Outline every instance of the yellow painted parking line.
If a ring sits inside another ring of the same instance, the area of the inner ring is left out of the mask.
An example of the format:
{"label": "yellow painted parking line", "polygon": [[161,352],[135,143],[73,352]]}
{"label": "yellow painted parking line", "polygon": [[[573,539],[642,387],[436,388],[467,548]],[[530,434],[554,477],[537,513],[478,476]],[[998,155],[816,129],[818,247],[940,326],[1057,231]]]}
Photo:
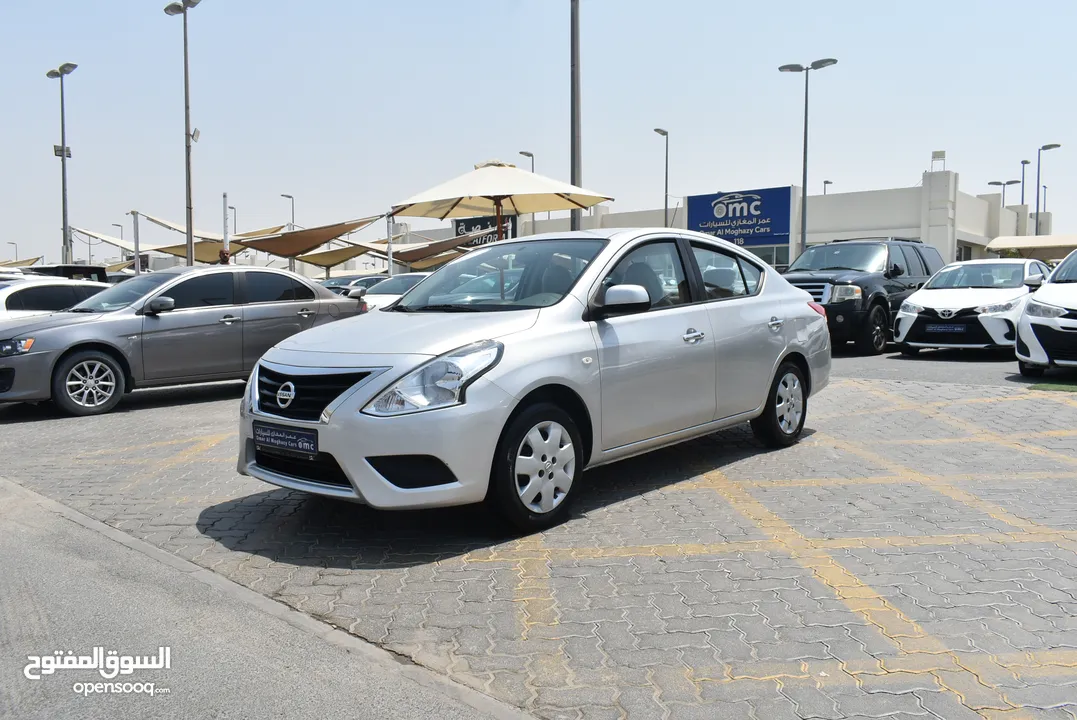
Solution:
{"label": "yellow painted parking line", "polygon": [[[143,444],[120,447],[110,446],[106,448],[84,452],[77,455],[75,459],[80,459],[104,455],[118,455],[150,449],[205,441],[211,438],[219,438],[221,434],[213,434]],[[234,431],[223,435],[229,437],[239,435]]]}
{"label": "yellow painted parking line", "polygon": [[[751,488],[818,487],[893,484],[916,484],[920,482],[903,475],[888,475],[884,476],[804,478],[790,479],[777,478],[772,480],[736,480],[741,486]],[[1027,481],[1061,479],[1077,479],[1077,474],[1070,472],[1045,472],[992,473],[976,474],[963,473],[932,475],[927,475],[931,480],[940,482],[981,481]],[[694,490],[704,487],[692,480],[662,488],[662,492],[685,490]]]}
{"label": "yellow painted parking line", "polygon": [[516,542],[517,550],[523,554],[516,562],[518,579],[514,592],[514,601],[517,605],[522,640],[527,640],[533,627],[538,626],[550,626],[558,623],[558,616],[550,585],[550,567],[541,534],[535,534]]}
{"label": "yellow painted parking line", "polygon": [[154,477],[158,473],[168,469],[191,461],[220,443],[237,435],[234,431],[213,435],[203,436],[200,440],[190,447],[177,454],[152,462],[148,464],[148,473],[141,473],[135,476],[124,486],[119,490],[123,491],[131,488],[139,484],[148,477]]}

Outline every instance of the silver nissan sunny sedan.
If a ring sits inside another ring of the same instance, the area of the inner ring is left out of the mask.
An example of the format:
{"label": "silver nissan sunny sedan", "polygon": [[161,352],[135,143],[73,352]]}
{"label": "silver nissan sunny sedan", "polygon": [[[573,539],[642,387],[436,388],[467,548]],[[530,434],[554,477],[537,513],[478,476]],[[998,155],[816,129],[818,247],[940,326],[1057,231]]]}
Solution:
{"label": "silver nissan sunny sedan", "polygon": [[[393,304],[363,316],[300,333],[275,345],[255,366],[241,405],[238,471],[282,487],[393,509],[459,505],[484,501],[519,530],[531,531],[557,523],[565,514],[584,470],[749,421],[757,437],[772,447],[793,444],[802,432],[809,397],[827,385],[832,355],[824,309],[756,257],[723,240],[690,232],[664,229],[621,229],[543,235],[492,244],[445,265]],[[472,278],[493,273],[519,275],[493,294],[453,292]]]}

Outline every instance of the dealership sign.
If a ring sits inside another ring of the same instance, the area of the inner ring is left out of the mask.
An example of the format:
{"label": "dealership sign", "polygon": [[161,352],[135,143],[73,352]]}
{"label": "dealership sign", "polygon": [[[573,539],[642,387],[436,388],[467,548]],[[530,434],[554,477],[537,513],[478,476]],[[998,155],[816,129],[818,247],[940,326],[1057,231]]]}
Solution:
{"label": "dealership sign", "polygon": [[[454,231],[456,236],[477,232],[487,228],[491,231],[487,234],[480,235],[465,244],[470,247],[478,246],[497,241],[497,224],[496,217],[490,217],[480,217],[454,220]],[[502,235],[503,239],[517,238],[517,215],[502,215]]]}
{"label": "dealership sign", "polygon": [[740,245],[770,245],[787,244],[789,240],[792,199],[792,187],[783,187],[693,196],[687,198],[687,229],[720,237]]}

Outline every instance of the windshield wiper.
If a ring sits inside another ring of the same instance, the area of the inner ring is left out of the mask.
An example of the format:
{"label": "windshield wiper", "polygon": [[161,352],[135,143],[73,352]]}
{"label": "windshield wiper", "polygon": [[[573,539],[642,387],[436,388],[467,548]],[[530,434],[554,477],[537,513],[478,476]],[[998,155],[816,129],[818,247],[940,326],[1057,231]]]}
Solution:
{"label": "windshield wiper", "polygon": [[1065,279],[1051,280],[1049,284],[1060,284],[1077,283],[1077,278],[1067,278]]}
{"label": "windshield wiper", "polygon": [[83,313],[99,313],[104,311],[87,308],[76,308],[78,307],[65,310],[62,312]]}
{"label": "windshield wiper", "polygon": [[827,267],[819,268],[819,271],[834,270],[847,270],[854,271],[858,269],[844,266],[829,266]]}
{"label": "windshield wiper", "polygon": [[455,304],[431,304],[433,305],[413,306],[405,308],[401,306],[397,306],[394,310],[398,309],[409,312],[424,311],[453,312],[481,312],[480,309],[472,306]]}

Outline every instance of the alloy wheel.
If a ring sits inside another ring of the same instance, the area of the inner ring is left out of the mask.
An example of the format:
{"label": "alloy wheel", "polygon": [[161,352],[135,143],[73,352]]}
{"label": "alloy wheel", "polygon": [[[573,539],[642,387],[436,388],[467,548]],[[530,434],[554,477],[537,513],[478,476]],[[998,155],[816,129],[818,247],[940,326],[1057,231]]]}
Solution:
{"label": "alloy wheel", "polygon": [[576,458],[570,433],[559,423],[552,421],[544,421],[535,425],[525,436],[518,449],[514,466],[517,492],[525,507],[532,512],[540,514],[549,513],[559,506],[568,494],[574,478]]}
{"label": "alloy wheel", "polygon": [[67,376],[65,383],[67,393],[72,402],[82,407],[89,408],[96,408],[108,402],[116,391],[116,377],[112,369],[106,364],[96,360],[87,360],[72,367]]}
{"label": "alloy wheel", "polygon": [[777,385],[775,400],[775,413],[780,430],[787,435],[795,434],[800,425],[804,407],[804,397],[802,384],[797,376],[791,372],[785,374]]}
{"label": "alloy wheel", "polygon": [[874,348],[880,352],[884,350],[886,345],[886,329],[885,322],[882,317],[875,320],[872,330],[872,343]]}

